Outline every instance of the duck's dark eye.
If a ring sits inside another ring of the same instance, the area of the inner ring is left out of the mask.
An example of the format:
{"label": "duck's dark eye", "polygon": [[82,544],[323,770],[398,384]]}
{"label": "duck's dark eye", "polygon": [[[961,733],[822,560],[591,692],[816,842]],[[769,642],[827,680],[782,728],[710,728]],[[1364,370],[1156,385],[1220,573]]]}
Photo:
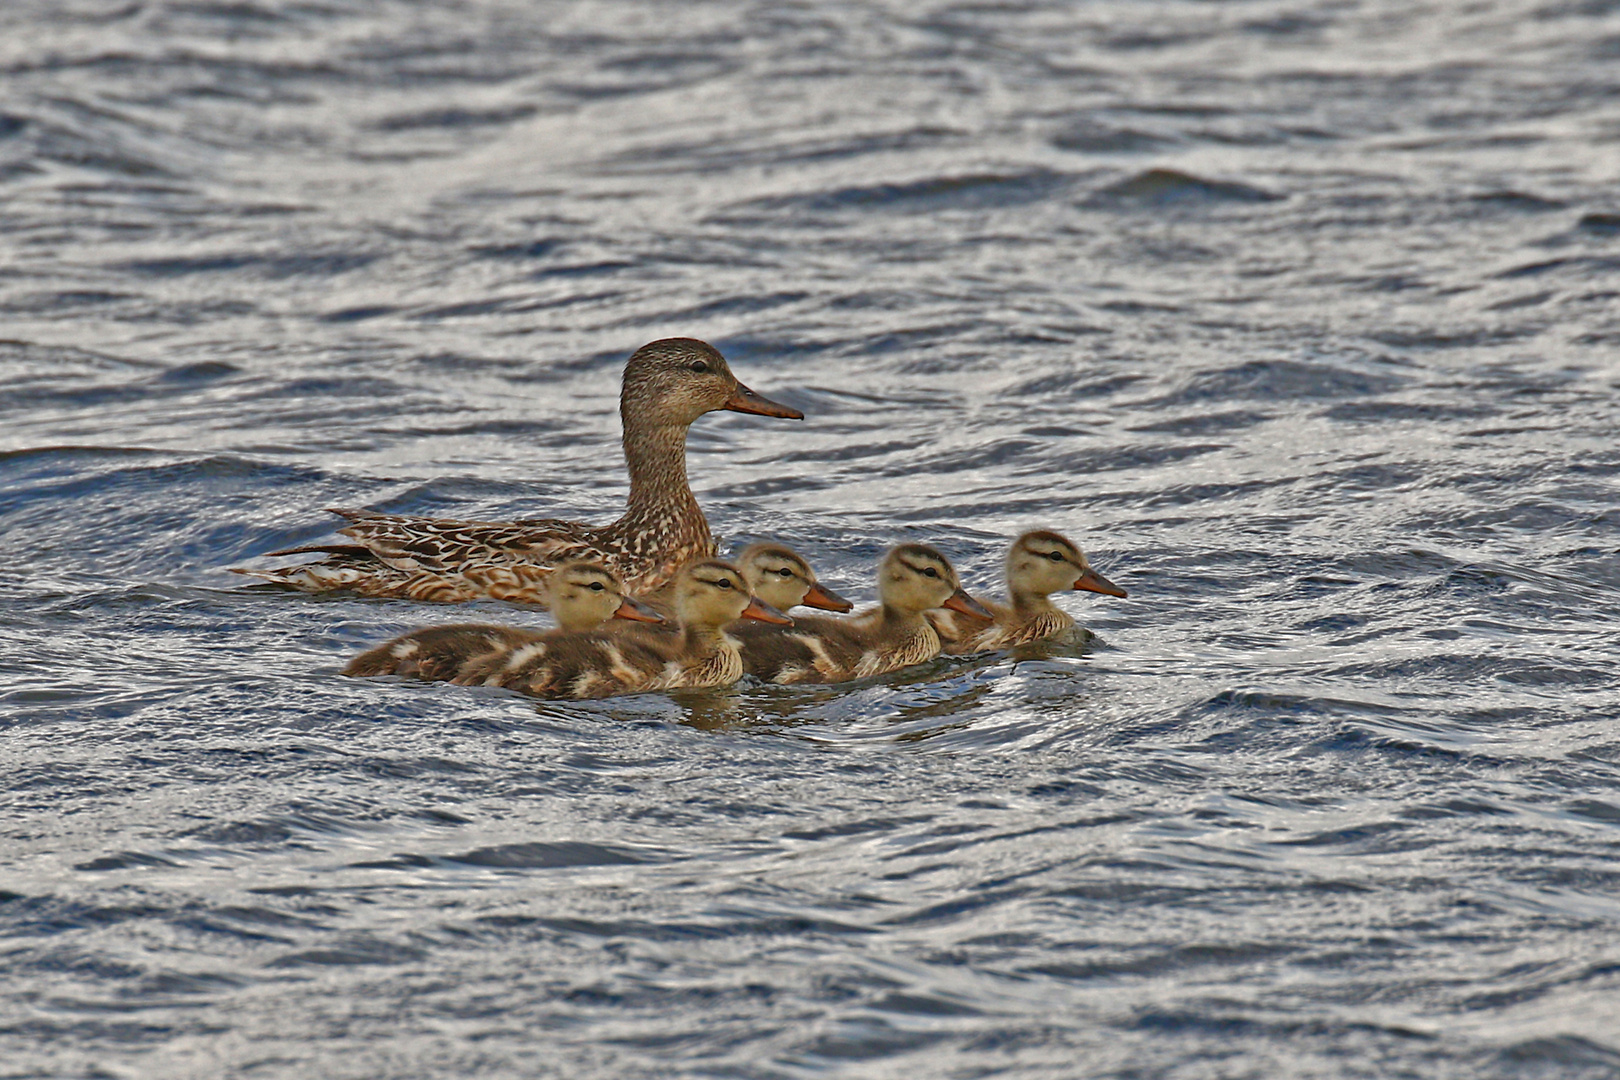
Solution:
{"label": "duck's dark eye", "polygon": [[592,582],[589,586],[591,590],[600,592],[604,590],[605,587],[603,583],[599,582]]}
{"label": "duck's dark eye", "polygon": [[940,575],[938,574],[937,570],[931,567],[929,567],[922,570],[922,574],[927,577],[933,579],[938,579]]}
{"label": "duck's dark eye", "polygon": [[776,571],[779,575],[785,578],[791,578],[793,575],[793,571],[789,568],[783,568]]}
{"label": "duck's dark eye", "polygon": [[1052,561],[1056,562],[1060,562],[1064,561],[1064,557],[1062,553],[1057,551],[1052,551],[1045,556]]}
{"label": "duck's dark eye", "polygon": [[732,584],[729,580],[721,579],[714,583],[720,588],[729,590],[733,588]]}
{"label": "duck's dark eye", "polygon": [[690,370],[696,373],[707,373],[710,369],[708,363],[702,360],[697,360],[692,362],[688,365]]}

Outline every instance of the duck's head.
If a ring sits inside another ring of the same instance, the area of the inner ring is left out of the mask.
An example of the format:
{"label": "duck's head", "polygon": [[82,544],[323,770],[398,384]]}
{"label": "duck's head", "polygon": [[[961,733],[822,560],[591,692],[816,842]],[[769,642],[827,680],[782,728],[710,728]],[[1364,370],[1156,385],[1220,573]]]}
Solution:
{"label": "duck's head", "polygon": [[675,580],[673,607],[682,625],[706,628],[716,628],[739,619],[749,619],[789,626],[793,621],[775,608],[752,596],[745,578],[735,565],[718,560],[701,560],[689,564],[680,571]]}
{"label": "duck's head", "polygon": [[1090,567],[1085,555],[1072,541],[1054,531],[1034,530],[1023,534],[1014,541],[1006,559],[1006,577],[1013,596],[1024,595],[1044,596],[1056,591],[1070,589],[1092,591],[1122,598],[1128,595],[1126,591],[1109,581]]}
{"label": "duck's head", "polygon": [[765,398],[741,384],[731,372],[724,357],[712,346],[697,339],[669,338],[646,344],[631,356],[625,367],[621,397],[621,412],[627,425],[633,422],[651,426],[688,425],[702,415],[715,410],[730,410],[783,418],[804,419],[800,411]]}
{"label": "duck's head", "polygon": [[879,596],[885,607],[908,613],[919,613],[933,608],[946,607],[984,619],[994,618],[991,613],[961,589],[956,572],[944,555],[932,547],[920,544],[904,544],[889,550],[879,569]]}
{"label": "duck's head", "polygon": [[663,622],[663,618],[650,608],[626,595],[618,578],[604,566],[593,562],[572,562],[559,567],[548,576],[547,585],[549,607],[561,628],[570,631],[580,631],[592,629],[615,617],[648,622]]}
{"label": "duck's head", "polygon": [[736,564],[755,596],[783,612],[801,604],[812,607],[842,612],[851,611],[853,603],[820,585],[813,571],[804,559],[786,546],[774,543],[757,543],[748,547],[737,557]]}

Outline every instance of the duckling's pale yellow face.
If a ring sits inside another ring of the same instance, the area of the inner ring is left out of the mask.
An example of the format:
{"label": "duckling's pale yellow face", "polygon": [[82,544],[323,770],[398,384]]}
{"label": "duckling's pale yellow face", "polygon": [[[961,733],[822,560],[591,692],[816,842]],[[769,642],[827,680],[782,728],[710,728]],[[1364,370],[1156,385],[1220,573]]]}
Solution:
{"label": "duckling's pale yellow face", "polygon": [[940,552],[926,545],[906,544],[892,549],[881,564],[879,574],[879,592],[883,605],[903,611],[916,613],[943,606],[959,589],[958,577],[950,564]]}
{"label": "duckling's pale yellow face", "polygon": [[1056,591],[1071,589],[1086,569],[1084,555],[1074,544],[1057,533],[1042,531],[1025,533],[1014,542],[1007,556],[1006,577],[1013,595],[1025,594],[1044,596]]}
{"label": "duckling's pale yellow face", "polygon": [[604,567],[593,563],[571,563],[560,567],[551,574],[547,582],[550,610],[561,628],[572,631],[593,629],[612,618],[623,602],[623,593],[618,579]]}
{"label": "duckling's pale yellow face", "polygon": [[732,410],[802,420],[801,412],[766,399],[741,384],[731,372],[724,358],[714,347],[695,339],[673,338],[653,342],[640,348],[626,363],[620,407],[627,426],[633,423],[647,426],[688,425],[706,412],[720,410]]}
{"label": "duckling's pale yellow face", "polygon": [[801,604],[826,610],[848,612],[854,607],[850,601],[821,585],[807,562],[793,550],[781,544],[761,543],[747,547],[737,559],[737,565],[756,597],[782,612]]}
{"label": "duckling's pale yellow face", "polygon": [[1093,591],[1124,597],[1127,593],[1091,569],[1085,556],[1075,544],[1060,534],[1046,530],[1036,530],[1021,535],[1009,550],[1005,572],[1013,596],[1045,596],[1055,591],[1073,589]]}
{"label": "duckling's pale yellow face", "polygon": [[803,602],[814,581],[814,577],[807,564],[790,550],[774,544],[755,544],[744,550],[737,560],[737,565],[754,595],[779,610],[786,611]]}
{"label": "duckling's pale yellow face", "polygon": [[718,560],[706,560],[690,564],[682,570],[676,580],[674,606],[682,625],[713,628],[744,618],[788,624],[792,621],[753,597],[743,576],[736,567]]}
{"label": "duckling's pale yellow face", "polygon": [[617,576],[597,562],[573,562],[560,567],[547,578],[548,601],[550,609],[560,628],[569,631],[582,631],[594,629],[615,617],[644,622],[662,621],[656,612],[626,595]]}

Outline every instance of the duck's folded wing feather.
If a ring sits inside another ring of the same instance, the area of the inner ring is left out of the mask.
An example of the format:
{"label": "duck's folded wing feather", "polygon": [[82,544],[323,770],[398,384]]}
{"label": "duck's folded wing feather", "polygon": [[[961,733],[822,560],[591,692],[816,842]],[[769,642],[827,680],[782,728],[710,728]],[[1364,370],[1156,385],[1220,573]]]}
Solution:
{"label": "duck's folded wing feather", "polygon": [[379,560],[400,570],[429,572],[463,571],[470,567],[536,564],[550,566],[591,555],[591,528],[578,523],[545,519],[504,523],[380,514],[369,511],[333,508],[331,512],[339,514],[350,522],[338,532],[355,540]]}

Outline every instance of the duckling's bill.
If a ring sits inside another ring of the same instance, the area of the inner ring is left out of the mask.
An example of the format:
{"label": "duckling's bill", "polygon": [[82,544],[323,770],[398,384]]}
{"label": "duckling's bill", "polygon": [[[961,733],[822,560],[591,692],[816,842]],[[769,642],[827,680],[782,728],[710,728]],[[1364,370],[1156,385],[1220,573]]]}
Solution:
{"label": "duckling's bill", "polygon": [[963,589],[959,588],[940,606],[985,620],[994,620],[994,615],[982,604],[968,594]]}
{"label": "duckling's bill", "polygon": [[638,622],[657,623],[662,623],[666,621],[663,616],[646,604],[627,596],[622,599],[620,607],[613,613],[613,618],[622,619]]}
{"label": "duckling's bill", "polygon": [[817,583],[813,585],[806,593],[801,603],[806,606],[844,613],[850,612],[854,606],[852,602]]}
{"label": "duckling's bill", "polygon": [[793,625],[792,619],[774,607],[754,597],[740,615],[740,619],[751,620],[780,625]]}
{"label": "duckling's bill", "polygon": [[1074,590],[1091,591],[1125,599],[1128,595],[1126,590],[1116,585],[1092,569],[1087,568],[1073,586]]}

